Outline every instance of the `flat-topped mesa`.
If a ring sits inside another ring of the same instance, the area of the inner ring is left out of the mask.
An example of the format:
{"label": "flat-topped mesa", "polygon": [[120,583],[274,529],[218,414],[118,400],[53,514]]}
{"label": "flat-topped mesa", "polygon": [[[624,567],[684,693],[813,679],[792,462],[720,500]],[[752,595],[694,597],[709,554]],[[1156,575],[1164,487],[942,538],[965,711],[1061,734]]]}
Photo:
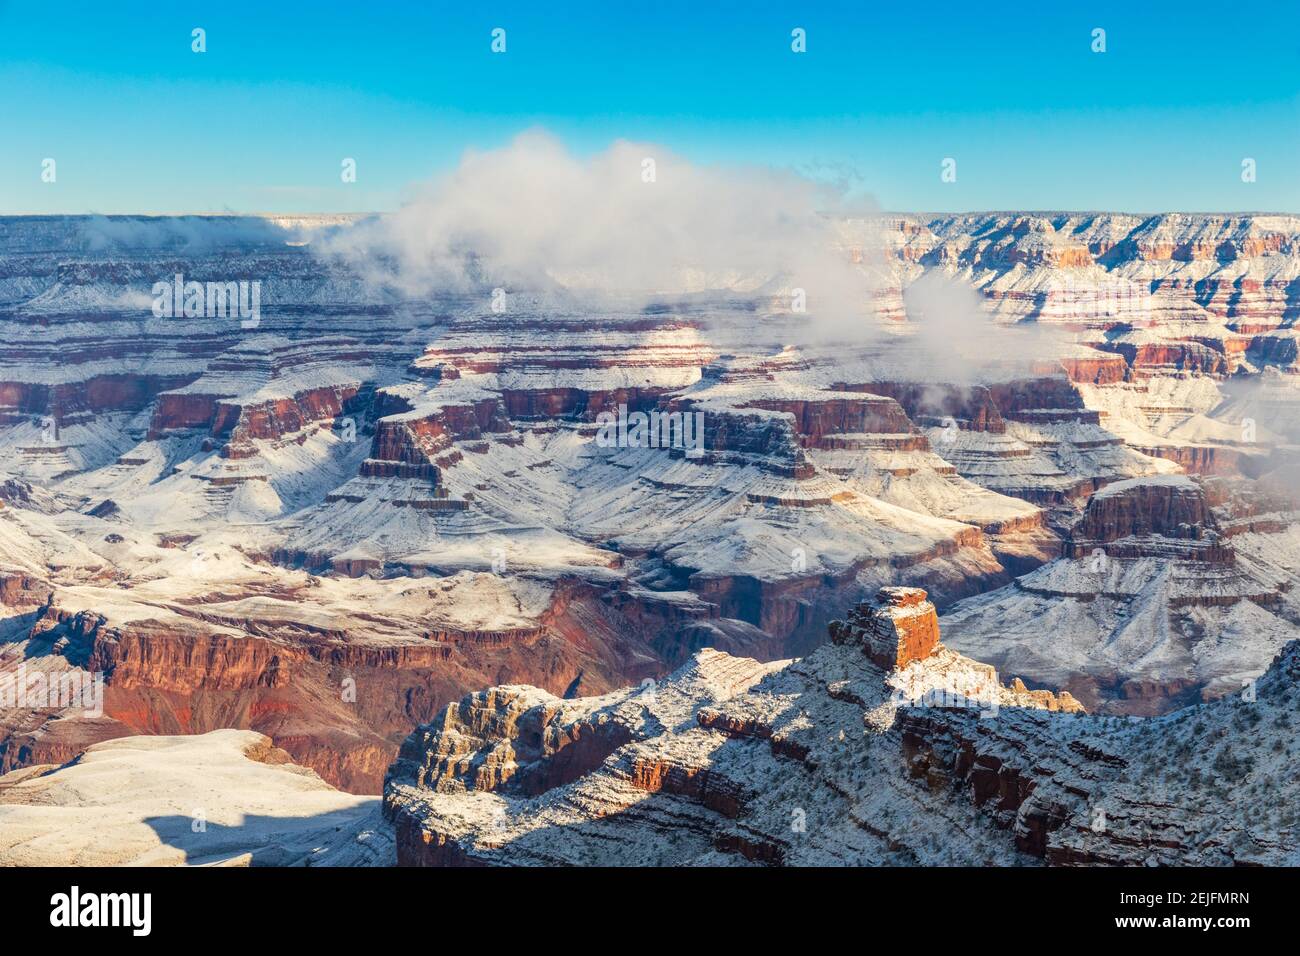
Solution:
{"label": "flat-topped mesa", "polygon": [[348,336],[320,336],[307,342],[293,341],[277,335],[261,335],[234,346],[213,359],[203,375],[181,386],[159,394],[150,421],[148,439],[152,441],[178,430],[201,429],[210,432],[212,448],[220,444],[224,458],[251,457],[255,452],[251,439],[276,440],[299,433],[313,423],[333,421],[343,415],[359,413],[371,400],[367,381],[373,377],[372,348]]}
{"label": "flat-topped mesa", "polygon": [[498,394],[468,388],[460,397],[443,396],[437,403],[419,395],[403,395],[401,389],[384,388],[375,393],[375,410],[379,415],[369,457],[362,463],[361,476],[366,477],[426,478],[438,482],[442,471],[459,460],[461,453],[453,447],[456,441],[480,441],[490,434],[504,434],[513,431]]}
{"label": "flat-topped mesa", "polygon": [[650,316],[639,313],[569,313],[536,304],[504,316],[472,316],[459,321],[411,364],[409,371],[417,377],[439,381],[490,375],[506,412],[513,418],[568,418],[591,423],[601,411],[624,405],[635,411],[647,411],[663,396],[697,382],[700,368],[712,360],[714,352],[693,323],[671,316]]}
{"label": "flat-topped mesa", "polygon": [[803,396],[797,398],[765,397],[747,401],[744,406],[792,414],[800,444],[805,447],[820,447],[826,437],[844,433],[855,434],[868,433],[903,434],[912,432],[912,424],[898,402],[891,398],[863,393],[859,396],[838,395],[831,393],[827,397]]}
{"label": "flat-topped mesa", "polygon": [[966,386],[898,381],[881,381],[865,385],[853,384],[842,384],[837,387],[850,391],[867,390],[894,399],[911,419],[926,425],[942,425],[951,420],[966,430],[1002,434],[1006,432],[1006,423],[988,387],[980,385]]}
{"label": "flat-topped mesa", "polygon": [[1233,560],[1232,549],[1219,541],[1216,520],[1202,485],[1187,475],[1157,475],[1114,482],[1092,496],[1083,515],[1072,530],[1067,550],[1074,557],[1085,557],[1102,546],[1110,557],[1177,556],[1189,560],[1229,563]]}
{"label": "flat-topped mesa", "polygon": [[[673,399],[663,406],[668,415],[702,413],[701,451],[693,460],[711,463],[722,463],[739,466],[752,466],[768,473],[798,480],[813,478],[817,471],[806,455],[793,413],[753,407],[734,407],[719,403],[699,403]],[[686,456],[686,449],[673,448],[672,455]]]}
{"label": "flat-topped mesa", "polygon": [[828,629],[835,644],[860,644],[869,658],[878,665],[887,669],[906,667],[911,662],[928,658],[940,647],[937,611],[924,589],[905,587],[882,587],[872,599],[859,603],[849,612],[848,619],[832,621]]}

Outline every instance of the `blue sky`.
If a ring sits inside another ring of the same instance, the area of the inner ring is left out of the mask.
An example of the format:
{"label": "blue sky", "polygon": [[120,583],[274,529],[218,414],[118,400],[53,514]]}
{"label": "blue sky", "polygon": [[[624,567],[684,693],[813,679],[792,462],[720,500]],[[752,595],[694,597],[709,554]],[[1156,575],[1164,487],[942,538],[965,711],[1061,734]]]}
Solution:
{"label": "blue sky", "polygon": [[[543,126],[579,152],[594,152],[618,137],[659,143],[696,162],[775,165],[851,181],[889,210],[1059,209],[1300,211],[1300,3],[1266,0],[1234,6],[1205,2],[892,3],[632,2],[577,3],[293,2],[22,3],[0,0],[0,212],[354,211],[392,209],[411,186],[454,164],[464,149],[500,146],[528,127]],[[807,30],[807,53],[791,53],[790,30]],[[41,162],[49,156],[58,163],[55,183],[41,182]],[[207,53],[191,52],[192,28],[207,30]],[[489,51],[494,27],[506,29],[506,54]],[[340,162],[356,159],[357,182],[340,182]],[[957,182],[940,182],[941,162],[957,159]],[[1241,182],[1241,161],[1256,160],[1257,182]],[[1090,50],[1095,27],[1106,29],[1106,53]]]}

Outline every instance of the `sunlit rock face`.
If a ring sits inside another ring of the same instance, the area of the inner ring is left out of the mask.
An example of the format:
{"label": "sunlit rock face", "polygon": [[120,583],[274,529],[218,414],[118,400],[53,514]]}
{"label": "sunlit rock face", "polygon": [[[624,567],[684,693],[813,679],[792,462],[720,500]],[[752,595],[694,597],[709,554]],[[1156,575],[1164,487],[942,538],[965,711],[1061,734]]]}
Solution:
{"label": "sunlit rock face", "polygon": [[905,667],[912,662],[927,659],[939,643],[938,621],[934,606],[921,588],[883,588],[871,601],[861,603],[851,610],[847,621],[832,623],[830,631],[833,642],[845,644],[859,644],[873,662],[884,668]]}

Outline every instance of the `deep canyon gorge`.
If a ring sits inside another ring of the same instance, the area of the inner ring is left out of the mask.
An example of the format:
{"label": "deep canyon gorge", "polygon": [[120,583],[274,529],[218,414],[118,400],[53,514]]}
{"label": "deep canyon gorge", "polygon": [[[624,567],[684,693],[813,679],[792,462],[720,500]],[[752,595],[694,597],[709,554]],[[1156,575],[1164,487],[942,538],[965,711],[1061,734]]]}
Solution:
{"label": "deep canyon gorge", "polygon": [[[58,705],[0,707],[0,822],[0,861],[58,862],[80,853],[74,832],[45,852],[31,809],[96,771],[136,782],[141,807],[165,798],[151,776],[173,771],[182,793],[204,760],[314,818],[253,853],[254,862],[372,863],[989,863],[1295,862],[1294,829],[1270,809],[1214,814],[1234,786],[1264,796],[1292,744],[1251,737],[1257,722],[1284,727],[1297,692],[1300,552],[1300,219],[1291,215],[1003,213],[837,219],[833,256],[870,280],[862,327],[817,328],[786,277],[697,276],[698,288],[670,295],[588,296],[554,288],[473,288],[405,296],[316,249],[359,226],[354,217],[0,217],[0,671],[46,686],[74,674],[103,678],[102,715]],[[178,273],[193,281],[259,280],[261,320],[151,315],[149,288]],[[702,448],[608,445],[597,417],[618,409],[701,416]],[[157,861],[240,858],[239,841],[202,847],[185,836]],[[1184,748],[1194,726],[1224,742],[1144,776],[1152,754]],[[120,862],[155,858],[158,843],[124,812]],[[1113,823],[1100,832],[1088,822],[1099,805]],[[960,693],[959,704],[927,702],[935,691]]]}

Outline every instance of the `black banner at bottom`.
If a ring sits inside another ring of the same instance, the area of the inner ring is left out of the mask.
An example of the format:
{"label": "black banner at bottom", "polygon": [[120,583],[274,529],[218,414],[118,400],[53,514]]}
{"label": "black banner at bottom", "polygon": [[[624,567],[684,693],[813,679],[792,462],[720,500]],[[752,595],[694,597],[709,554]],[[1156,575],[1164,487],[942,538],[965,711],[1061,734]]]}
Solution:
{"label": "black banner at bottom", "polygon": [[337,945],[346,940],[467,942],[507,930],[518,941],[554,942],[594,932],[690,932],[693,942],[716,934],[734,945],[738,936],[769,934],[774,926],[797,922],[807,930],[842,929],[851,921],[860,932],[906,930],[927,936],[967,938],[977,932],[1040,932],[1072,941],[1106,937],[1198,934],[1215,941],[1260,928],[1279,931],[1290,922],[1283,912],[1296,871],[1271,869],[1120,870],[974,869],[751,869],[410,870],[246,869],[36,869],[0,871],[9,934],[89,941],[92,936],[125,944],[258,941]]}

